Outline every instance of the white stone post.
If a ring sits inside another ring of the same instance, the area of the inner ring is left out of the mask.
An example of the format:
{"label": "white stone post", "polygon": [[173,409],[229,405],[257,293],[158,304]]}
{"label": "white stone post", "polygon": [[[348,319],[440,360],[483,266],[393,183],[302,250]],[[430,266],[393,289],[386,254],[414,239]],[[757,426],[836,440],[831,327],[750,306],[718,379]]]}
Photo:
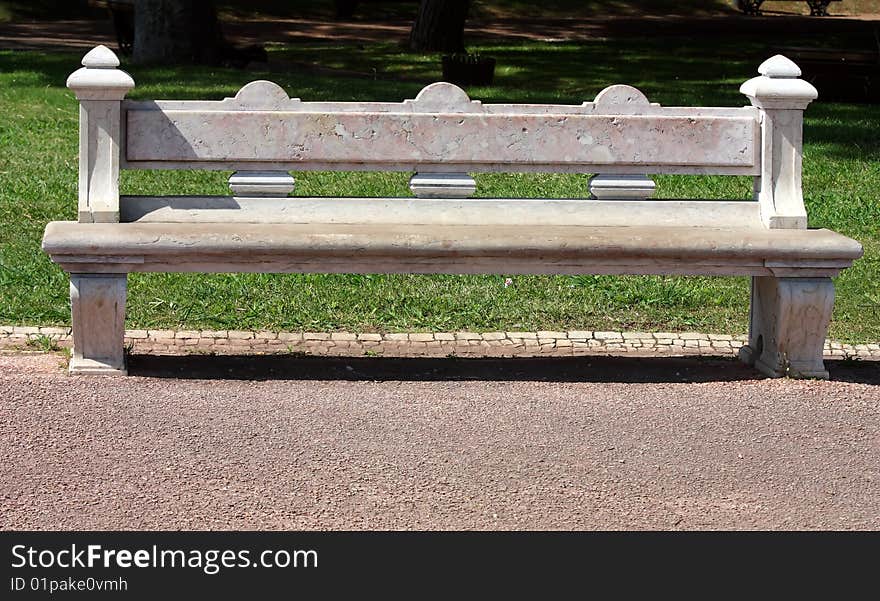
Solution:
{"label": "white stone post", "polygon": [[72,273],[70,277],[73,347],[69,368],[70,374],[113,375],[126,375],[124,351],[124,323],[127,281],[127,274],[79,274]]}
{"label": "white stone post", "polygon": [[830,278],[793,278],[753,277],[749,343],[740,350],[740,359],[770,377],[818,378],[827,379],[829,375],[823,364],[823,351],[834,302],[834,287]]}
{"label": "white stone post", "polygon": [[119,61],[115,54],[104,46],[97,46],[86,54],[82,60],[83,67],[71,74],[67,81],[67,87],[74,91],[80,104],[79,163],[79,185],[78,218],[80,222],[119,222],[119,199],[118,186],[121,134],[121,103],[127,92],[134,87],[134,80],[126,73],[118,69]]}
{"label": "white stone post", "polygon": [[[803,112],[811,101],[817,98],[817,90],[809,83],[800,79],[801,71],[794,62],[777,54],[760,65],[759,76],[745,82],[740,89],[761,112],[761,175],[755,179],[755,196],[760,205],[762,221],[768,229],[807,229],[807,217],[802,194],[802,174]],[[740,359],[772,377],[829,378],[822,357],[833,306],[834,288],[831,278],[777,278],[769,277],[752,277],[749,343],[740,350]]]}
{"label": "white stone post", "polygon": [[[80,104],[78,219],[82,223],[111,223],[119,221],[119,195],[118,186],[121,139],[121,105],[126,93],[134,87],[134,80],[126,73],[118,69],[119,61],[115,54],[104,46],[97,46],[84,56],[81,67],[68,78],[67,87],[74,91]],[[73,348],[69,369],[71,374],[125,374],[124,341],[124,321],[128,274],[85,274],[71,273],[70,278]]]}
{"label": "white stone post", "polygon": [[761,155],[761,174],[755,181],[755,195],[760,204],[762,220],[768,228],[803,229],[807,228],[807,216],[803,201],[801,184],[803,112],[811,101],[817,98],[817,90],[809,83],[800,79],[801,71],[797,65],[783,55],[777,55],[760,64],[759,71],[761,75],[744,82],[739,91],[749,97],[752,105],[761,109],[762,150]]}

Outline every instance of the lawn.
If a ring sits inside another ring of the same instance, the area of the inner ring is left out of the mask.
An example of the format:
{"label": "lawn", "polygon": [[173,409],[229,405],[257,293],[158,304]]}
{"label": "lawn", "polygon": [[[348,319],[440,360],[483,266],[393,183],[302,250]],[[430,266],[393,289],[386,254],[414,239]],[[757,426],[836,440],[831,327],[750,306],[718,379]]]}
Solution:
{"label": "lawn", "polygon": [[[129,280],[128,327],[234,328],[350,331],[578,329],[615,330],[697,330],[736,334],[747,330],[748,285],[747,278],[653,277],[515,277],[513,286],[504,286],[505,276],[413,276],[132,274]],[[69,323],[68,279],[39,249],[43,227],[50,220],[76,218],[77,105],[63,83],[80,59],[73,54],[0,51],[0,227],[0,324],[57,325]],[[610,83],[633,83],[661,104],[738,106],[747,102],[736,90],[769,52],[761,40],[740,38],[705,41],[628,39],[624,45],[598,40],[582,43],[511,43],[470,48],[497,57],[499,66],[494,87],[468,89],[471,96],[486,101],[582,103]],[[862,241],[867,255],[837,279],[837,297],[831,335],[851,342],[880,341],[880,204],[876,192],[880,187],[880,106],[816,103],[807,110],[805,128],[804,191],[812,227],[829,227]],[[413,97],[424,84],[440,78],[437,57],[407,54],[392,44],[372,44],[357,48],[329,43],[269,47],[271,72],[218,69],[125,66],[138,83],[132,98],[222,98],[252,79],[272,79],[305,100],[399,100]],[[407,195],[407,173],[297,173],[297,195]],[[122,194],[226,194],[228,172],[137,172],[122,172]],[[478,175],[479,196],[586,196],[587,175]],[[741,198],[750,195],[751,180],[737,177],[657,176],[658,197]],[[322,69],[307,66],[319,55]]]}

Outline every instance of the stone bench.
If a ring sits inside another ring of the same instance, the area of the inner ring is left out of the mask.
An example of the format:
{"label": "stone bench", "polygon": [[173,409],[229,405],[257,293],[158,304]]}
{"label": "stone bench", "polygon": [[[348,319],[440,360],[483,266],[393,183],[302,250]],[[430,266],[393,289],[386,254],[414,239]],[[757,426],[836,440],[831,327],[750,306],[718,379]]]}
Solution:
{"label": "stone bench", "polygon": [[[131,101],[123,98],[135,84],[108,49],[98,46],[67,81],[81,103],[79,221],[48,223],[42,247],[70,275],[73,336],[71,373],[125,373],[123,337],[128,272],[418,273],[485,274],[686,274],[752,276],[750,341],[741,358],[771,376],[828,377],[821,358],[835,294],[831,278],[862,255],[859,243],[826,229],[809,230],[801,192],[802,112],[817,93],[790,60],[777,55],[760,66],[760,74],[740,87],[752,106],[733,108],[666,108],[650,102],[637,88],[613,85],[582,105],[482,104],[449,83],[434,83],[403,103],[343,102],[302,102],[268,81],[246,84],[235,97],[219,101]],[[409,198],[288,197],[294,186],[291,170],[375,170],[412,172]],[[597,174],[589,182],[591,199],[474,198],[473,172],[553,172]],[[232,196],[118,196],[119,168],[232,170]],[[652,200],[652,173],[746,175],[754,178],[754,198],[735,200]]]}
{"label": "stone bench", "polygon": [[[811,16],[828,16],[827,10],[831,2],[838,2],[842,0],[773,0],[777,2],[806,2],[810,9]],[[739,0],[738,4],[743,13],[754,15],[761,15],[761,6],[766,0]]]}

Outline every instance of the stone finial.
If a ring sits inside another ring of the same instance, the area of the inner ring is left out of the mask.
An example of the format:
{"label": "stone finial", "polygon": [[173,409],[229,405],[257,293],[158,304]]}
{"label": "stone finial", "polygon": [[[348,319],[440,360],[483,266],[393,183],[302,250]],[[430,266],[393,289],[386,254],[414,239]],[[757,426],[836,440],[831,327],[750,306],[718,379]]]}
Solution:
{"label": "stone finial", "polygon": [[81,62],[82,66],[89,68],[100,69],[100,68],[111,69],[118,67],[120,64],[118,57],[110,49],[103,45],[99,45],[88,52],[83,58]]}
{"label": "stone finial", "polygon": [[128,91],[134,87],[135,83],[129,74],[117,68],[120,63],[118,57],[107,47],[99,45],[87,53],[82,60],[82,67],[69,76],[67,80],[67,87],[75,92],[77,99],[82,100],[122,100]]}
{"label": "stone finial", "polygon": [[782,55],[777,55],[765,61],[759,67],[760,76],[751,79],[742,84],[739,91],[749,98],[753,106],[768,109],[781,109],[804,110],[810,102],[818,97],[818,92],[812,84],[799,78],[801,74],[801,70],[794,62]]}
{"label": "stone finial", "polygon": [[776,55],[762,62],[758,69],[759,74],[775,79],[796,78],[800,77],[802,73],[800,68],[794,62],[782,55]]}

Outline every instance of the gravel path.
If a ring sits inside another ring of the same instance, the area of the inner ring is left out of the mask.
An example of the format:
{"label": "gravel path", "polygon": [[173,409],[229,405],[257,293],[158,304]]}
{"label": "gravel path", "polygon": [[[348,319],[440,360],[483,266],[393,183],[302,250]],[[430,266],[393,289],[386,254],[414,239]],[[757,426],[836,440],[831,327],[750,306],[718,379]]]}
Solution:
{"label": "gravel path", "polygon": [[[606,37],[623,38],[649,36],[685,36],[689,38],[726,35],[733,31],[746,35],[772,36],[781,32],[791,35],[820,36],[848,34],[870,38],[871,23],[880,20],[880,14],[839,15],[832,19],[820,19],[797,15],[767,15],[758,19],[734,12],[702,15],[588,15],[571,18],[472,18],[467,21],[466,38],[471,42],[494,43],[500,40],[539,41],[580,41]],[[270,18],[240,19],[222,22],[224,35],[237,44],[294,43],[305,41],[331,41],[341,43],[404,42],[408,37],[412,23],[410,18],[389,18],[340,21],[315,18]],[[47,49],[83,51],[102,43],[116,49],[117,43],[112,24],[108,18],[41,21],[0,22],[0,49],[29,50],[43,50]]]}
{"label": "gravel path", "polygon": [[5,529],[781,529],[880,529],[880,367],[875,363],[831,362],[834,382],[762,380],[735,361],[661,358],[414,359],[259,357],[133,357],[130,378],[68,378],[60,355],[0,355],[0,528]]}

